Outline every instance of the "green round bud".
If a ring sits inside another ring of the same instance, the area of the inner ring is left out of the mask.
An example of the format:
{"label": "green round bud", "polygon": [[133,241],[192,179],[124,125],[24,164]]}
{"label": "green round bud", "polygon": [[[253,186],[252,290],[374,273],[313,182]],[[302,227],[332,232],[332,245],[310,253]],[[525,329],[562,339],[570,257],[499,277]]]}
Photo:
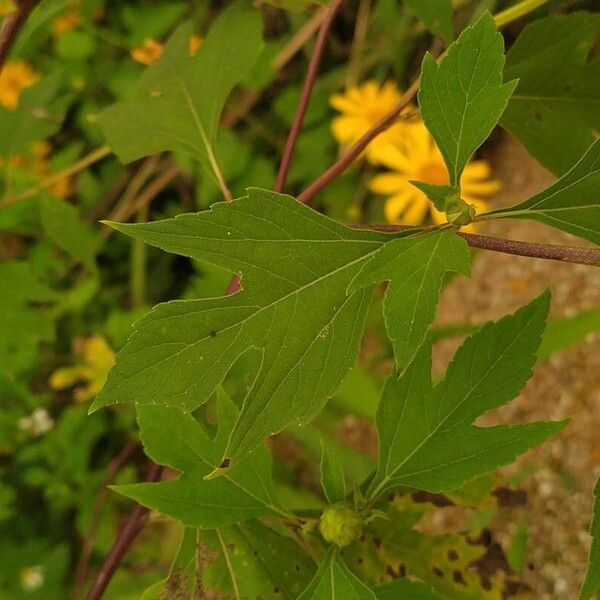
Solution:
{"label": "green round bud", "polygon": [[363,529],[363,518],[357,510],[348,504],[342,502],[336,504],[330,505],[325,508],[320,518],[319,529],[324,539],[329,542],[341,547],[345,547],[361,536]]}

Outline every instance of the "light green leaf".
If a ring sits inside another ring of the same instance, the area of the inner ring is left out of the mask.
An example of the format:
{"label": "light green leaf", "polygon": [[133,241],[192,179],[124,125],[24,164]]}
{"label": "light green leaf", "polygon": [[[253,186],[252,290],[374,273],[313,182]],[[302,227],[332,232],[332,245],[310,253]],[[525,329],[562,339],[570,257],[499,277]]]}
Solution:
{"label": "light green leaf", "polygon": [[76,208],[67,202],[46,196],[40,199],[40,221],[50,239],[69,254],[78,259],[91,270],[96,270],[95,256],[99,248],[99,239],[89,225],[81,219]]}
{"label": "light green leaf", "polygon": [[142,594],[139,600],[164,600],[168,598],[194,598],[197,587],[196,577],[198,570],[197,564],[198,530],[185,527],[179,549],[171,565],[167,578],[153,585]]}
{"label": "light green leaf", "polygon": [[376,600],[375,594],[366,586],[350,571],[339,557],[336,549],[330,548],[324,558],[314,579],[298,598],[298,600]]}
{"label": "light green leaf", "polygon": [[553,184],[538,194],[520,204],[486,213],[497,218],[525,218],[539,221],[600,245],[600,200],[597,193],[600,188],[600,140],[596,140],[582,157],[569,171]]}
{"label": "light green leaf", "polygon": [[398,366],[406,365],[426,336],[430,326],[434,319],[444,274],[452,270],[468,276],[470,271],[470,254],[466,242],[452,231],[426,233],[417,237],[407,237],[393,240],[381,248],[363,267],[351,284],[349,290],[353,291],[383,280],[391,281],[384,299],[384,316],[389,337],[392,341]]}
{"label": "light green leaf", "polygon": [[492,16],[486,12],[475,25],[466,28],[449,48],[446,56],[438,65],[431,55],[427,54],[423,62],[419,100],[423,120],[436,141],[445,160],[450,176],[450,185],[458,187],[463,169],[474,152],[487,138],[498,121],[517,82],[502,84],[502,72],[504,64],[504,46],[502,36],[497,32]]}
{"label": "light green leaf", "polygon": [[558,175],[565,174],[591,144],[600,128],[600,61],[597,57],[586,63],[587,58],[600,36],[600,15],[587,12],[580,12],[562,16],[553,16],[533,22],[526,27],[508,53],[505,74],[507,79],[518,78],[519,83],[501,120],[501,125],[514,134],[537,160]]}
{"label": "light green leaf", "polygon": [[560,430],[566,422],[533,423],[522,425],[481,428],[470,424],[487,411],[500,406],[514,398],[530,376],[545,325],[549,304],[549,293],[545,293],[528,305],[495,323],[489,323],[465,341],[456,354],[443,380],[434,387],[431,381],[431,343],[426,341],[399,379],[389,378],[376,418],[380,439],[380,459],[376,474],[369,488],[369,496],[376,497],[393,487],[408,486],[435,492],[454,489],[474,478],[513,460],[517,456]]}
{"label": "light green leaf", "polygon": [[4,157],[10,157],[20,152],[29,152],[31,143],[51,136],[60,128],[64,114],[64,107],[54,102],[59,88],[61,77],[57,74],[46,77],[22,93],[19,99],[19,104],[16,110],[8,110],[0,107],[0,155]]}
{"label": "light green leaf", "polygon": [[580,595],[580,600],[591,600],[600,590],[600,479],[595,487],[595,502],[593,519],[590,530],[593,540],[590,552],[588,570]]}
{"label": "light green leaf", "polygon": [[223,458],[223,467],[234,465],[265,438],[291,424],[307,422],[320,411],[355,361],[371,294],[369,288],[346,294],[347,287],[365,262],[391,237],[377,232],[349,229],[311,210],[290,197],[252,188],[248,197],[212,206],[211,210],[148,224],[114,224],[114,228],[166,250],[209,262],[242,275],[242,292],[223,298],[177,301],[159,305],[140,321],[124,349],[118,354],[116,364],[92,409],[119,402],[178,406],[189,412],[205,401],[240,356],[252,348],[261,352],[262,360],[255,380],[246,397]]}
{"label": "light green leaf", "polygon": [[329,504],[334,504],[345,499],[346,495],[346,483],[344,469],[339,457],[331,444],[322,438],[321,440],[322,452],[320,467],[320,478],[322,489]]}
{"label": "light green leaf", "polygon": [[193,32],[191,23],[181,26],[170,39],[160,60],[146,70],[129,97],[106,110],[100,117],[100,124],[108,143],[122,161],[129,162],[145,156],[169,150],[185,153],[214,169],[216,160],[213,149],[219,118],[225,103],[234,86],[246,76],[262,49],[262,39],[260,13],[246,2],[238,1],[220,14],[213,24],[200,50],[192,58],[189,51],[189,39]]}
{"label": "light green leaf", "polygon": [[427,584],[413,581],[402,578],[394,581],[385,585],[379,586],[373,589],[375,593],[377,600],[440,600],[440,598]]}
{"label": "light green leaf", "polygon": [[560,351],[584,340],[589,334],[600,330],[600,309],[594,309],[577,314],[573,317],[558,319],[550,319],[538,353],[538,362],[547,359],[556,353]]}
{"label": "light green leaf", "polygon": [[276,531],[258,521],[254,520],[213,531],[200,531],[201,539],[209,551],[218,557],[212,564],[202,565],[202,587],[210,592],[215,591],[228,597],[256,600],[296,600],[301,591],[308,585],[316,570],[315,564],[307,555],[304,549],[292,538]]}
{"label": "light green leaf", "polygon": [[194,417],[185,414],[174,407],[152,406],[138,406],[138,420],[146,453],[156,462],[184,472],[177,480],[155,483],[132,484],[114,487],[116,491],[142,504],[179,520],[189,527],[213,528],[260,516],[286,514],[279,507],[274,492],[271,479],[271,458],[265,447],[259,448],[233,469],[217,480],[208,481],[203,478],[218,465],[230,431],[237,416],[237,408],[223,392],[218,392],[219,428],[213,440]]}
{"label": "light green leaf", "polygon": [[427,29],[435,35],[439,37],[447,44],[451,43],[453,36],[453,28],[452,24],[453,8],[450,0],[405,0],[405,2],[423,23]]}
{"label": "light green leaf", "polygon": [[50,303],[56,301],[56,295],[38,280],[28,264],[18,261],[6,262],[0,263],[0,328],[0,381],[16,382],[22,374],[32,366],[36,358],[39,344],[44,341],[52,341],[54,337],[54,324],[51,316],[33,304]]}

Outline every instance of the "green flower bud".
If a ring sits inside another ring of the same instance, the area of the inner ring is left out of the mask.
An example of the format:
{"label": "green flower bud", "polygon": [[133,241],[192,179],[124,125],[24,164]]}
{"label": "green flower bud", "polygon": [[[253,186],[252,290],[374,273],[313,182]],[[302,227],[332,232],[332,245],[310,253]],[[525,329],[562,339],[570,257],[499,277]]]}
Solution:
{"label": "green flower bud", "polygon": [[324,539],[329,542],[341,547],[345,547],[361,536],[363,529],[363,518],[357,510],[348,504],[342,502],[336,504],[330,505],[325,508],[320,518],[319,529]]}

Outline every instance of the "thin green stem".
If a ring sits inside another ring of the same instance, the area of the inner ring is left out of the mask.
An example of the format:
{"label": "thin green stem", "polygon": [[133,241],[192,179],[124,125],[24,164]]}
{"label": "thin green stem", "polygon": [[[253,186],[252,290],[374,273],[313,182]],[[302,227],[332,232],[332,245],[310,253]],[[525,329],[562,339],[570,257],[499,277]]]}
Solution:
{"label": "thin green stem", "polygon": [[32,187],[27,189],[20,193],[5,199],[0,203],[0,208],[3,208],[11,204],[34,197],[42,191],[52,186],[63,179],[70,177],[82,171],[111,154],[112,150],[107,146],[103,146],[93,151],[65,169],[51,175],[39,183]]}
{"label": "thin green stem", "polygon": [[520,0],[522,1],[500,12],[493,17],[496,25],[499,29],[516,20],[532,12],[548,2],[548,0]]}

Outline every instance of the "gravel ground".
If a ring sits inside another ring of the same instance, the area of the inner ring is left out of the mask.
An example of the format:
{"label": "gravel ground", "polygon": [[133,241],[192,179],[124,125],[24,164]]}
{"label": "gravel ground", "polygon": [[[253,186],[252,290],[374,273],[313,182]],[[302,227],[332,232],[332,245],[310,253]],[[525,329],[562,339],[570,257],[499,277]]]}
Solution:
{"label": "gravel ground", "polygon": [[[556,437],[503,470],[507,477],[528,473],[519,484],[528,493],[528,504],[518,513],[528,526],[528,568],[524,578],[538,599],[576,599],[584,575],[590,542],[588,533],[593,501],[593,486],[600,472],[600,334],[590,334],[584,343],[559,353],[537,367],[534,376],[522,394],[508,406],[487,415],[481,424],[510,423],[571,418],[570,424]],[[498,318],[530,300],[548,286],[553,294],[551,313],[554,317],[572,316],[581,311],[600,306],[600,271],[590,267],[483,252],[474,263],[471,279],[457,278],[444,293],[439,310],[438,323],[442,325],[469,322],[475,323]],[[553,177],[536,163],[516,141],[506,135],[487,154],[504,186],[494,203],[499,206],[512,204],[532,195],[553,181]],[[520,240],[582,246],[582,241],[533,222],[506,221],[486,224],[479,232]],[[437,347],[434,367],[441,370],[450,359],[458,344],[458,340],[448,340]],[[498,525],[495,533],[501,541],[508,541],[516,525],[512,522]]]}

